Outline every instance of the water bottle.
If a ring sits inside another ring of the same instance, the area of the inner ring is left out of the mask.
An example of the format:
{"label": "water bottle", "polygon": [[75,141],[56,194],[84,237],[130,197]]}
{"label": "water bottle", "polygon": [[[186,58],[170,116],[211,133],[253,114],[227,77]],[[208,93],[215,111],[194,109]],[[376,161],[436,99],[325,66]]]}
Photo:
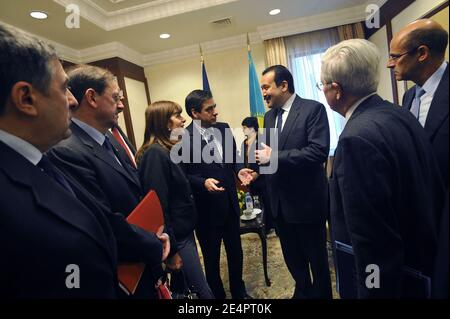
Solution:
{"label": "water bottle", "polygon": [[245,197],[246,211],[247,211],[251,212],[253,209],[253,201],[251,196],[250,193],[247,192]]}

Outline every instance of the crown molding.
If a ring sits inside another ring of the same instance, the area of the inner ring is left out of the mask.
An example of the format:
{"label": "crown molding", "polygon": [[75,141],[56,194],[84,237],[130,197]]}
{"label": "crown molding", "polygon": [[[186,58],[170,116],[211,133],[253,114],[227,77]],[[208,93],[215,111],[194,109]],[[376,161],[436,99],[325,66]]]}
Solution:
{"label": "crown molding", "polygon": [[366,5],[362,5],[351,8],[351,10],[347,8],[322,14],[295,19],[273,24],[258,27],[257,29],[262,39],[265,40],[313,31],[362,21],[366,19]]}
{"label": "crown molding", "polygon": [[[217,40],[210,41],[184,47],[151,54],[145,55],[143,59],[144,68],[152,65],[166,63],[189,58],[198,57],[200,60],[200,50],[199,45],[201,46],[203,53],[209,54],[226,50],[245,47],[247,46],[247,36],[245,34]],[[263,42],[258,33],[249,33],[250,45]]]}
{"label": "crown molding", "polygon": [[79,52],[81,59],[81,63],[87,63],[96,61],[115,57],[119,57],[140,66],[143,66],[143,55],[133,50],[118,42],[111,42],[108,43],[92,47],[80,50]]}
{"label": "crown molding", "polygon": [[164,0],[154,1],[131,7],[109,12],[105,10],[90,0],[53,0],[53,1],[66,8],[70,3],[79,6],[81,16],[104,30],[109,31],[159,19],[189,12],[210,7],[237,1],[239,0]]}

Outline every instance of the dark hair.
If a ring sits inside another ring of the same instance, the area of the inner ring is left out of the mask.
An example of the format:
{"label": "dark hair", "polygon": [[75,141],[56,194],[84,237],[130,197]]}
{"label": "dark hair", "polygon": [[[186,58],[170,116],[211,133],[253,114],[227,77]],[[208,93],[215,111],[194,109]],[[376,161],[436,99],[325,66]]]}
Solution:
{"label": "dark hair", "polygon": [[412,50],[419,47],[421,45],[426,45],[430,50],[430,52],[435,54],[438,56],[443,57],[445,53],[448,42],[448,33],[443,29],[438,28],[430,29],[423,28],[411,31],[407,36],[406,42],[408,47],[407,50]]}
{"label": "dark hair", "polygon": [[17,82],[22,81],[28,82],[40,92],[47,96],[53,72],[50,61],[58,58],[55,50],[50,45],[19,30],[0,23],[0,116],[4,111],[6,101],[11,93],[11,89]]}
{"label": "dark hair", "polygon": [[275,79],[274,79],[277,86],[278,88],[284,80],[288,83],[288,89],[291,94],[295,93],[295,91],[293,79],[292,75],[289,70],[285,67],[281,65],[275,65],[267,68],[263,71],[262,75],[264,75],[268,73],[273,71],[275,75]]}
{"label": "dark hair", "polygon": [[258,132],[259,127],[258,123],[258,119],[255,117],[247,117],[242,121],[241,125],[250,128],[254,128],[256,132],[257,130]]}
{"label": "dark hair", "polygon": [[157,101],[148,106],[145,112],[146,125],[144,135],[144,141],[142,146],[137,152],[135,156],[137,162],[139,163],[144,153],[151,145],[156,143],[169,150],[170,150],[175,143],[170,137],[171,133],[168,129],[168,124],[172,115],[182,112],[181,106],[174,102],[170,101]]}
{"label": "dark hair", "polygon": [[193,109],[197,112],[201,112],[202,104],[206,101],[213,98],[211,93],[210,91],[200,90],[195,90],[188,94],[188,95],[185,100],[185,107],[186,111],[191,118],[192,118],[192,109]]}
{"label": "dark hair", "polygon": [[77,100],[80,104],[83,99],[85,94],[88,89],[94,89],[98,94],[102,95],[110,83],[115,80],[115,76],[109,71],[105,69],[99,67],[88,65],[78,65],[69,69],[67,73],[69,80],[68,84],[72,93]]}

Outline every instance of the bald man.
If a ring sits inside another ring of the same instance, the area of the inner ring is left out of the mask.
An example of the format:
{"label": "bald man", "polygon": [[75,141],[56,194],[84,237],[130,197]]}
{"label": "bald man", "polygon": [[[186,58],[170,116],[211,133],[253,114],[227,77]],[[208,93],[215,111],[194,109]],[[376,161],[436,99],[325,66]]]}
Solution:
{"label": "bald man", "polygon": [[393,69],[397,81],[408,80],[417,84],[408,90],[403,97],[402,106],[409,109],[425,129],[433,146],[434,152],[439,165],[444,184],[448,188],[449,173],[448,169],[449,153],[449,129],[448,64],[444,59],[446,49],[448,41],[448,33],[436,22],[430,19],[420,19],[409,24],[395,34],[390,44],[390,53],[387,67]]}
{"label": "bald man", "polygon": [[393,69],[396,81],[409,80],[417,84],[405,93],[403,97],[402,106],[410,110],[424,128],[432,144],[434,154],[437,160],[444,185],[446,189],[446,204],[441,218],[438,249],[436,259],[432,285],[432,297],[437,298],[448,298],[449,283],[449,259],[448,248],[449,238],[448,207],[448,197],[449,191],[448,187],[449,175],[448,167],[449,157],[449,102],[448,89],[449,81],[448,64],[445,60],[445,52],[448,42],[448,32],[438,23],[430,19],[420,19],[409,24],[395,34],[390,44],[390,53],[387,67]]}

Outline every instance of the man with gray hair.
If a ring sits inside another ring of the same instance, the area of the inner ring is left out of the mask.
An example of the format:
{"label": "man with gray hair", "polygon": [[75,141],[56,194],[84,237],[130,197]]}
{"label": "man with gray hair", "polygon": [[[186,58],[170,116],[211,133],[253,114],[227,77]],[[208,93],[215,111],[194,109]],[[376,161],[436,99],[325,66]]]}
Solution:
{"label": "man with gray hair", "polygon": [[[428,283],[423,276],[431,276],[437,239],[437,228],[444,196],[444,192],[437,165],[427,137],[420,125],[411,113],[383,100],[376,94],[379,78],[379,53],[375,45],[366,40],[355,39],[344,41],[328,49],[322,59],[321,82],[325,96],[331,108],[346,118],[347,123],[340,137],[336,152],[332,176],[330,180],[332,228],[341,298],[389,298],[428,297],[427,289],[418,286]],[[348,271],[353,275],[351,267],[344,268],[341,247],[345,247],[347,252],[353,250],[356,278],[350,279],[342,274]],[[349,287],[356,287],[357,292],[345,289]],[[415,272],[407,271],[413,268]]]}
{"label": "man with gray hair", "polygon": [[0,23],[0,186],[0,241],[2,245],[2,256],[0,260],[0,298],[115,298],[117,286],[116,253],[116,243],[108,222],[100,210],[89,209],[76,197],[79,190],[76,184],[70,185],[67,177],[52,164],[44,153],[52,146],[71,134],[69,127],[71,112],[78,104],[68,88],[66,75],[53,48],[41,41]]}

